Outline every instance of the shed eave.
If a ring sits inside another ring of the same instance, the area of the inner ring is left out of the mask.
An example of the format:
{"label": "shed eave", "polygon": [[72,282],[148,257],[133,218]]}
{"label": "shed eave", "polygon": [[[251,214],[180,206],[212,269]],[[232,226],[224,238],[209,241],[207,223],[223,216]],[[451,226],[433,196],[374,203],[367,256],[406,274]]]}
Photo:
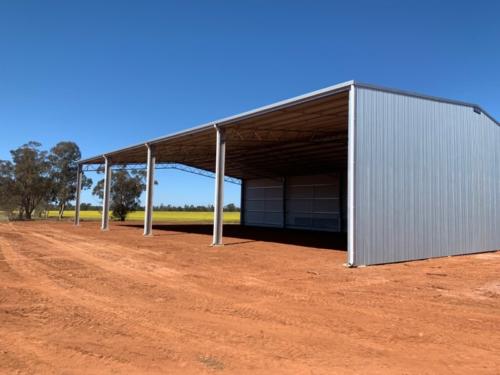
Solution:
{"label": "shed eave", "polygon": [[153,145],[165,141],[213,129],[215,125],[223,127],[233,125],[240,121],[296,105],[309,101],[338,93],[349,89],[354,83],[353,79],[342,83],[284,100],[252,110],[206,123],[192,128],[156,138],[122,148],[103,154],[80,160],[78,164],[95,164],[102,163],[103,155],[111,157],[115,154],[137,149],[144,148],[146,144]]}

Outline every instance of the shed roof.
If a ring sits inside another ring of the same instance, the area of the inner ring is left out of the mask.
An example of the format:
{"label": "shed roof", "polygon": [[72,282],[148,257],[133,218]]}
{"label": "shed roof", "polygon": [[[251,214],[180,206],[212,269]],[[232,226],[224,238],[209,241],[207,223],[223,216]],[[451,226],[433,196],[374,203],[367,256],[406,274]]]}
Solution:
{"label": "shed roof", "polygon": [[342,83],[253,110],[207,123],[200,126],[146,141],[120,149],[82,160],[79,164],[99,164],[103,162],[103,156],[109,157],[113,164],[145,163],[146,159],[146,144],[154,146],[157,162],[179,163],[210,171],[214,171],[215,161],[215,125],[224,128],[226,132],[226,175],[241,178],[263,177],[320,172],[326,172],[330,169],[338,169],[346,166],[347,158],[348,91],[352,85],[403,95],[419,97],[440,102],[466,106],[478,109],[498,124],[496,120],[477,105],[469,103],[398,90],[352,81]]}

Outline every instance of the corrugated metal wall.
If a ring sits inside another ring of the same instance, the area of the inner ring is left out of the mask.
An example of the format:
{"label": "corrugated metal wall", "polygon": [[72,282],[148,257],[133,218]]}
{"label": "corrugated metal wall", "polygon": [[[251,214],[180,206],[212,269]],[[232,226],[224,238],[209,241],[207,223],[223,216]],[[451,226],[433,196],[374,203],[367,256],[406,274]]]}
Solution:
{"label": "corrugated metal wall", "polygon": [[355,134],[354,237],[354,265],[383,263],[500,249],[500,127],[484,114],[474,113],[474,108],[365,88],[357,87]]}

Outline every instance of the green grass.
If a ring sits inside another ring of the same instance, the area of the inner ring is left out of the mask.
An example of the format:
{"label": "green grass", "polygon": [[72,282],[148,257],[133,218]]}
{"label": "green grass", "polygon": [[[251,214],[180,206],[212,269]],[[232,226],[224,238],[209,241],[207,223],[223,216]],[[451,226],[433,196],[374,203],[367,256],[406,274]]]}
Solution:
{"label": "green grass", "polygon": [[[200,223],[213,221],[213,212],[198,212],[176,211],[165,211],[159,212],[153,212],[153,221],[174,222]],[[83,220],[100,220],[101,216],[100,211],[80,211],[80,218]],[[240,217],[240,212],[224,212],[224,223],[239,223]],[[127,217],[127,221],[131,220],[133,221],[144,220],[144,211],[131,212]],[[75,213],[72,209],[64,212],[64,218],[73,218]],[[49,218],[57,218],[59,212],[55,211],[49,211]]]}

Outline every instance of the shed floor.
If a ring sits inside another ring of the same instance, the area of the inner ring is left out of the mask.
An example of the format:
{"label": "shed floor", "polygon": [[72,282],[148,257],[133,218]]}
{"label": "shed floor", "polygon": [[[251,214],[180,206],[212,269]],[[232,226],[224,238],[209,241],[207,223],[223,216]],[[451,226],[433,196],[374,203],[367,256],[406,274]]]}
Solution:
{"label": "shed floor", "polygon": [[[109,232],[100,232],[98,223],[85,223],[79,228],[64,222],[0,223],[0,373],[75,374],[421,374],[500,374],[500,252],[353,269],[343,267],[346,252],[283,243],[252,240],[251,231],[244,230],[245,237],[226,237],[227,247],[209,247],[211,235],[202,233],[208,226],[184,227],[166,226],[152,237],[142,237],[142,229],[113,223]],[[226,226],[226,234],[239,231],[243,228]]]}
{"label": "shed floor", "polygon": [[[259,227],[245,226],[234,224],[225,224],[223,232],[225,244],[232,245],[241,243],[260,242],[273,242],[291,245],[308,247],[320,249],[325,249],[347,251],[347,233],[341,233],[290,229],[264,227]],[[211,224],[156,224],[152,226],[154,231],[169,232],[175,232],[197,234],[212,235],[213,227]],[[143,228],[142,224],[121,224],[127,226],[138,228]]]}

